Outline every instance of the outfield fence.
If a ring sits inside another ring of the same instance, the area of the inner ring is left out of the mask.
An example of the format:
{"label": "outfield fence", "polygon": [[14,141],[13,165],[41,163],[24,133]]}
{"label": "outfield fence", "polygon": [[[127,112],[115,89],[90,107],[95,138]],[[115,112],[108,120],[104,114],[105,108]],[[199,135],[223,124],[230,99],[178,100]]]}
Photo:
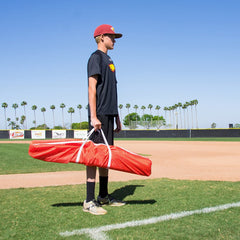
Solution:
{"label": "outfield fence", "polygon": [[[211,138],[222,137],[240,137],[240,129],[200,129],[170,130],[168,129],[164,130],[123,130],[119,133],[115,134],[115,138],[208,138],[213,137]],[[83,138],[87,135],[87,130],[0,130],[0,139],[45,139],[45,138],[49,139],[54,138]]]}

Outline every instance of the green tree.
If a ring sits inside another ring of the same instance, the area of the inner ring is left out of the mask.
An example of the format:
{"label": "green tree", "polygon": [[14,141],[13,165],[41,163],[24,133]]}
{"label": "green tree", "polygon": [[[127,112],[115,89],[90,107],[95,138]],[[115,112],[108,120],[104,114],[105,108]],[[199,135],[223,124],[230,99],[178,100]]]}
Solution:
{"label": "green tree", "polygon": [[122,111],[123,105],[121,104],[120,103],[118,107],[120,110],[120,121],[122,121]]}
{"label": "green tree", "polygon": [[194,100],[190,101],[191,112],[192,124],[192,130],[194,127],[193,114],[193,109],[192,108],[194,104],[194,101],[192,101]]}
{"label": "green tree", "polygon": [[70,107],[68,110],[68,113],[70,113],[71,118],[70,116],[71,124],[70,126],[72,127],[72,115],[75,111],[74,108]]}
{"label": "green tree", "polygon": [[46,127],[45,115],[46,109],[47,108],[43,107],[41,109],[42,114],[43,113],[44,124]]}
{"label": "green tree", "polygon": [[193,99],[193,104],[195,107],[196,121],[196,127],[198,130],[198,122],[197,109],[198,101],[196,98],[194,101]]}
{"label": "green tree", "polygon": [[66,107],[64,103],[62,103],[61,102],[60,107],[62,110],[62,124],[63,128],[65,128],[64,119],[64,108]]}
{"label": "green tree", "polygon": [[[165,117],[166,122],[167,120],[167,115],[168,107],[164,107]],[[167,125],[167,122],[166,123]]]}
{"label": "green tree", "polygon": [[22,107],[23,105],[24,111],[25,120],[25,124],[24,128],[27,129],[27,121],[26,112],[26,108],[27,102],[26,101],[22,101],[21,104]]}
{"label": "green tree", "polygon": [[[149,103],[148,108],[150,111],[150,115],[152,115],[151,108],[152,110],[153,106],[154,105],[150,104]],[[151,125],[152,123],[152,118],[151,120]]]}
{"label": "green tree", "polygon": [[182,112],[181,114],[182,103],[180,102],[176,105],[178,105],[179,111],[180,125],[181,130],[182,128]]}
{"label": "green tree", "polygon": [[125,117],[123,123],[124,125],[129,127],[131,129],[136,129],[137,127],[136,122],[139,121],[140,121],[140,116],[136,113],[131,113],[126,116]]}
{"label": "green tree", "polygon": [[[133,109],[134,107],[135,110],[135,112],[137,115],[138,105],[134,105]],[[137,124],[137,119],[136,121],[136,126]]]}
{"label": "green tree", "polygon": [[36,124],[37,120],[36,122],[36,111],[37,107],[38,106],[34,105],[33,104],[32,109],[34,112],[34,119],[35,129],[37,127]]}
{"label": "green tree", "polygon": [[189,125],[190,120],[189,122],[189,116],[188,107],[190,106],[190,102],[186,102],[185,104],[187,112],[187,128],[190,129],[190,123]]}
{"label": "green tree", "polygon": [[5,123],[5,129],[7,129],[7,123],[6,110],[8,106],[9,105],[5,102],[1,104],[3,105],[2,106],[4,109]]}
{"label": "green tree", "polygon": [[24,128],[24,123],[26,119],[26,116],[22,115],[21,118],[20,123]]}
{"label": "green tree", "polygon": [[143,104],[141,107],[142,113],[143,111],[142,115],[144,115],[144,112],[146,108]]}
{"label": "green tree", "polygon": [[129,110],[131,106],[128,102],[125,107],[127,108],[128,113],[129,115]]}
{"label": "green tree", "polygon": [[50,108],[52,110],[53,120],[53,130],[55,126],[55,119],[54,115],[55,105],[51,105]]}
{"label": "green tree", "polygon": [[[160,121],[159,114],[159,112],[161,108],[158,104],[155,108],[155,109],[157,112],[157,117],[158,117],[157,121]],[[158,126],[160,125],[159,123]],[[159,126],[158,129],[160,128]],[[154,120],[154,119],[153,118],[153,120]]]}
{"label": "green tree", "polygon": [[174,115],[175,113],[175,117],[176,123],[175,128],[178,129],[179,122],[178,119],[178,104],[176,104],[173,106],[175,111]]}
{"label": "green tree", "polygon": [[72,129],[88,129],[89,128],[88,123],[87,121],[83,121],[82,123],[81,121],[81,126],[80,128],[80,123],[72,123]]}
{"label": "green tree", "polygon": [[17,112],[16,111],[18,107],[18,105],[19,104],[15,103],[11,106],[14,108],[15,115],[15,119],[17,122]]}
{"label": "green tree", "polygon": [[[131,106],[128,102],[125,107],[127,108],[128,113],[128,117],[130,117],[129,113],[129,111]],[[130,124],[130,118],[128,120]]]}
{"label": "green tree", "polygon": [[211,124],[211,128],[216,128],[216,123],[215,122]]}
{"label": "green tree", "polygon": [[153,116],[152,120],[153,118],[153,127],[157,127],[155,128],[159,129],[164,125],[166,124],[166,121],[163,116],[162,116],[156,115],[158,116]]}
{"label": "green tree", "polygon": [[183,104],[182,109],[183,109],[184,117],[184,129],[186,129],[186,117],[185,110],[187,109],[187,105],[185,104]]}
{"label": "green tree", "polygon": [[81,128],[81,114],[82,105],[80,104],[78,104],[77,107],[79,110],[79,115],[80,119],[79,117],[80,122],[79,120],[80,126],[80,130]]}
{"label": "green tree", "polygon": [[153,107],[153,106],[154,105],[150,104],[149,103],[148,108],[150,111],[150,115],[152,115],[151,110]]}
{"label": "green tree", "polygon": [[153,117],[153,115],[149,114],[146,114],[142,115],[141,119],[144,127],[148,129],[150,128],[152,119]]}
{"label": "green tree", "polygon": [[11,129],[16,129],[16,122],[14,121],[10,121],[8,125],[10,128]]}

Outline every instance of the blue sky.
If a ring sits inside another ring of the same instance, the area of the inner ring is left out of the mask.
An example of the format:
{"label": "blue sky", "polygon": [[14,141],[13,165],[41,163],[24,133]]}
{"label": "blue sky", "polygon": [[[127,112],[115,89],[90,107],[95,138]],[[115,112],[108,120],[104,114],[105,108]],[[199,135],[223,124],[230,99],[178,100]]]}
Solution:
{"label": "blue sky", "polygon": [[[105,1],[61,0],[7,0],[0,3],[0,103],[8,102],[7,117],[14,119],[13,103],[18,103],[17,116],[23,115],[23,109],[20,105],[23,100],[27,102],[27,119],[29,127],[33,126],[34,116],[30,106],[37,105],[37,124],[43,124],[43,118],[40,108],[46,107],[46,121],[48,126],[52,127],[52,113],[49,106],[53,104],[57,107],[55,111],[56,124],[62,124],[60,104],[65,103],[65,121],[70,123],[70,115],[67,111],[69,107],[74,107],[73,122],[79,121],[78,104],[83,105],[82,120],[87,120],[87,114],[85,108],[87,104],[87,76],[86,67],[89,56],[97,47],[92,34],[99,24],[112,24],[116,31],[123,33],[123,38],[117,40],[114,51],[108,51],[115,64],[118,83],[119,104],[131,103],[132,108],[136,103],[139,107],[151,104],[161,106],[160,114],[164,115],[163,108],[179,102],[183,103],[194,99],[198,99],[198,120],[200,128],[209,128],[214,121],[219,128],[227,128],[229,123],[240,123],[239,99],[240,91],[240,0],[203,0],[199,1],[183,0],[164,1],[160,0]],[[0,129],[4,127],[4,112],[1,106],[0,111]],[[122,115],[128,114],[125,106]]]}

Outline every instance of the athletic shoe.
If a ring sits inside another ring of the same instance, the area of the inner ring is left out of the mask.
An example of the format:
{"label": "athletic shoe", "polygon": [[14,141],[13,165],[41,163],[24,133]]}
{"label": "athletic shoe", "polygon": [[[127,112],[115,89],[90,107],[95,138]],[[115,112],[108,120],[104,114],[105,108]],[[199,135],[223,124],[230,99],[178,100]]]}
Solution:
{"label": "athletic shoe", "polygon": [[84,212],[88,212],[94,215],[103,215],[107,213],[107,211],[101,207],[97,201],[95,200],[88,202],[86,202],[86,199],[83,204],[83,210]]}
{"label": "athletic shoe", "polygon": [[106,197],[102,198],[99,196],[98,195],[97,202],[101,205],[117,206],[122,206],[126,204],[126,202],[119,200],[114,199],[111,195],[107,195]]}

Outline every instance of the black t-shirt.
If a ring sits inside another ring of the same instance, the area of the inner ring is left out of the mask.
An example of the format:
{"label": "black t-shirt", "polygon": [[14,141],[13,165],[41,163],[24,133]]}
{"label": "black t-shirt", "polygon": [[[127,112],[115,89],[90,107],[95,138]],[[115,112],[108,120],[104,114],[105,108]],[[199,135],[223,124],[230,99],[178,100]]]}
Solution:
{"label": "black t-shirt", "polygon": [[[97,50],[90,56],[87,69],[88,71],[88,78],[94,75],[98,75],[98,79],[96,89],[96,107],[97,115],[118,115],[117,89],[117,82],[115,72],[115,67],[112,60],[108,55],[101,51]],[[89,116],[90,114],[90,108],[89,110]]]}

